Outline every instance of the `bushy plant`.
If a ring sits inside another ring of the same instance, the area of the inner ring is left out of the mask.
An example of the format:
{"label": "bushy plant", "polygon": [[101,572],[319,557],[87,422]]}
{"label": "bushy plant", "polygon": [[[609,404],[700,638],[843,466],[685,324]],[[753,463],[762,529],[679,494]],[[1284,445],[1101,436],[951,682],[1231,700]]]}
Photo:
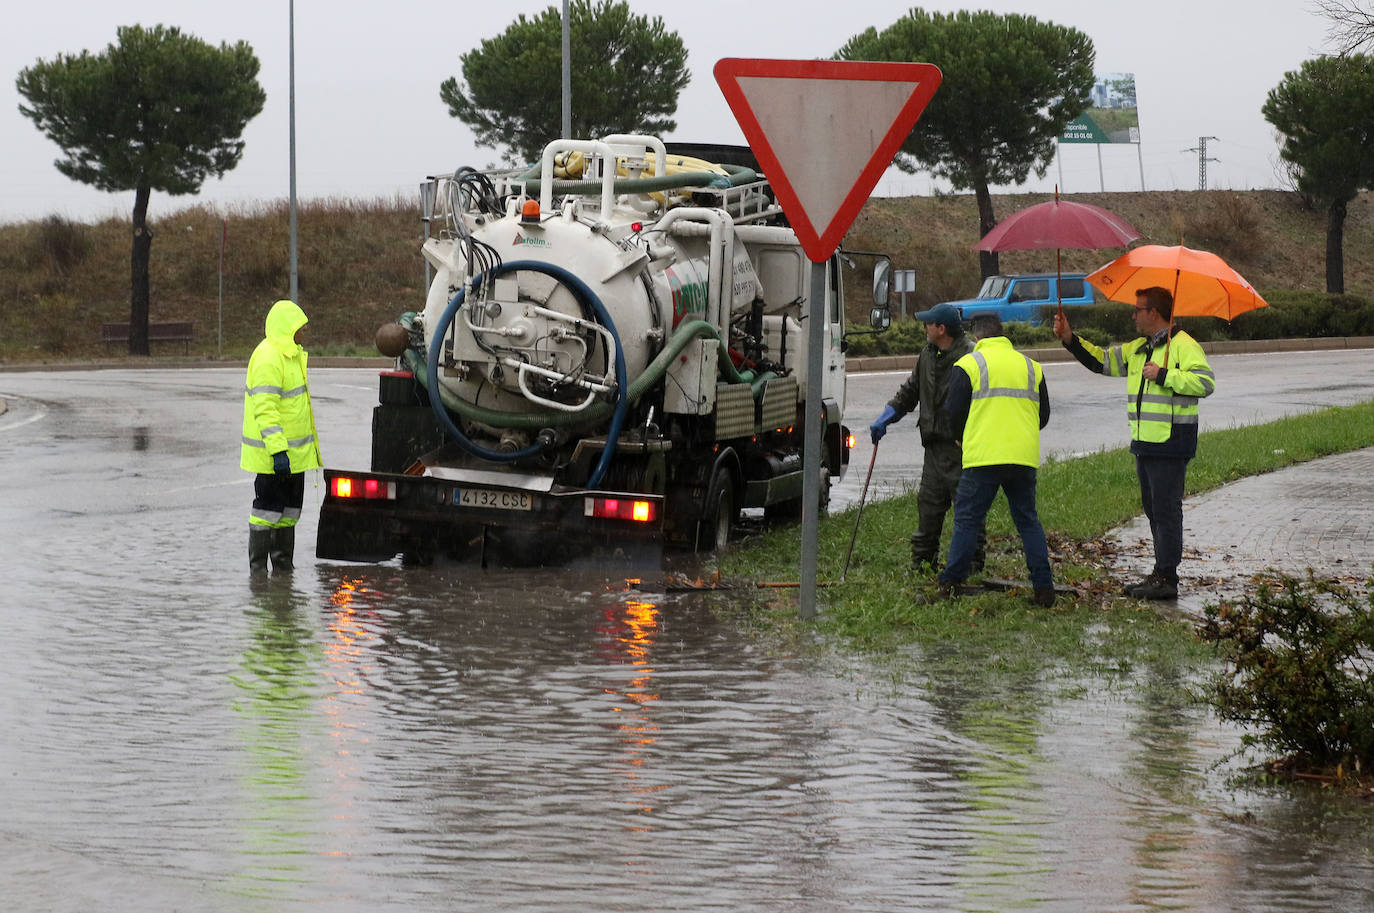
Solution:
{"label": "bushy plant", "polygon": [[1288,290],[1269,293],[1265,296],[1269,306],[1240,315],[1230,324],[1230,337],[1238,339],[1311,338],[1368,335],[1374,332],[1374,303],[1357,295],[1332,295],[1317,291]]}
{"label": "bushy plant", "polygon": [[90,240],[87,226],[55,214],[47,217],[38,223],[33,238],[34,244],[31,256],[35,263],[49,263],[58,275],[64,275],[84,261],[90,249]]}
{"label": "bushy plant", "polygon": [[1188,204],[1170,215],[1171,232],[1175,237],[1186,239],[1187,246],[1221,253],[1229,259],[1241,259],[1253,252],[1256,246],[1256,236],[1266,226],[1260,210],[1252,199],[1245,195],[1228,191],[1205,191],[1185,198]]}
{"label": "bushy plant", "polygon": [[916,354],[926,343],[924,324],[914,320],[895,320],[887,330],[880,333],[850,336],[847,340],[846,354],[850,357]]}
{"label": "bushy plant", "polygon": [[1374,761],[1374,592],[1360,593],[1336,581],[1318,579],[1309,571],[1305,581],[1285,574],[1266,574],[1255,578],[1256,588],[1238,601],[1206,606],[1197,632],[1220,652],[1225,664],[1209,685],[1207,696],[1221,718],[1258,728],[1244,739],[1314,767],[1353,762],[1366,770]]}

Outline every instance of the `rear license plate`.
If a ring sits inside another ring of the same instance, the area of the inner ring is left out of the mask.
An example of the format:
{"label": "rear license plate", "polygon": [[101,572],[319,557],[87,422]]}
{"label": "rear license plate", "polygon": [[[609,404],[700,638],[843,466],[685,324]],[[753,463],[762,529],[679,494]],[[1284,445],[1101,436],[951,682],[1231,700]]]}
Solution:
{"label": "rear license plate", "polygon": [[529,492],[508,491],[477,488],[462,488],[454,492],[454,506],[464,507],[507,510],[531,510],[533,498]]}

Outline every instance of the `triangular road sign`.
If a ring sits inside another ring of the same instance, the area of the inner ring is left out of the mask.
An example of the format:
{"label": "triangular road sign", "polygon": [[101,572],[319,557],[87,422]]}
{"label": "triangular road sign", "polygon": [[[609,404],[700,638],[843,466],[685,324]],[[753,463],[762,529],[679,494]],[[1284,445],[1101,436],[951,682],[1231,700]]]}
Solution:
{"label": "triangular road sign", "polygon": [[833,253],[940,84],[942,74],[933,64],[880,62],[724,58],[714,66],[714,76],[810,260],[822,263]]}

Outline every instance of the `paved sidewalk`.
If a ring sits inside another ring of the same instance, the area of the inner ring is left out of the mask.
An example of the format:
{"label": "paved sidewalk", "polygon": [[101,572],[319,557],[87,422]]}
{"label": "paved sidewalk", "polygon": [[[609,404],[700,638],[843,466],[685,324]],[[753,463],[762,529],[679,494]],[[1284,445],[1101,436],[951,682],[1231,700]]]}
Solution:
{"label": "paved sidewalk", "polygon": [[[1374,553],[1374,447],[1304,463],[1268,474],[1244,479],[1184,501],[1185,556],[1180,569],[1180,609],[1200,616],[1203,604],[1242,592],[1250,575],[1271,568],[1302,577],[1309,567],[1320,576],[1362,581],[1370,576]],[[1147,522],[1141,517],[1111,534],[1122,550],[1116,570],[1124,578],[1134,579],[1151,569],[1152,550]]]}

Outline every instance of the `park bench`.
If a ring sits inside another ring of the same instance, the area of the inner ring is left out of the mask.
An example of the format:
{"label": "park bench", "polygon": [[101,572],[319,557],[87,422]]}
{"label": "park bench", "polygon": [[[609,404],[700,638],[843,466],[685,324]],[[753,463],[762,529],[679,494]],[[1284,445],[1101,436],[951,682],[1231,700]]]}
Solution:
{"label": "park bench", "polygon": [[[162,342],[183,342],[189,354],[189,343],[194,340],[193,322],[150,322],[148,329],[149,343]],[[128,343],[130,334],[130,324],[126,323],[103,323],[101,327],[103,343]]]}

